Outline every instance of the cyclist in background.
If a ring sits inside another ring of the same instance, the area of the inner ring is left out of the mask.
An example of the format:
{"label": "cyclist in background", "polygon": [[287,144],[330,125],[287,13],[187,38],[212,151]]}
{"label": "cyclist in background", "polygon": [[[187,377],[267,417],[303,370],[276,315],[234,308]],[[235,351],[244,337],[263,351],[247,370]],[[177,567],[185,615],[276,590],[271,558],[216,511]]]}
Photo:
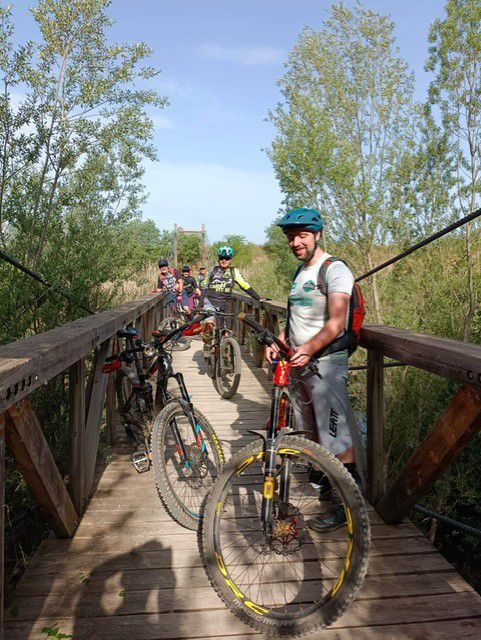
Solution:
{"label": "cyclist in background", "polygon": [[169,267],[169,263],[167,259],[163,258],[158,261],[159,271],[160,269],[157,281],[157,287],[151,292],[162,292],[166,294],[162,302],[162,308],[164,309],[174,303],[177,295],[183,290],[179,281],[180,277],[177,271],[171,267]]}
{"label": "cyclist in background", "polygon": [[201,266],[199,270],[198,281],[199,287],[202,291],[207,286],[208,280],[205,266]]}
{"label": "cyclist in background", "polygon": [[[285,214],[277,224],[287,236],[287,241],[295,257],[302,263],[296,273],[288,299],[287,329],[279,334],[280,340],[287,341],[296,350],[291,360],[290,386],[297,428],[309,430],[312,437],[339,459],[359,483],[359,476],[355,468],[353,442],[351,434],[352,412],[347,390],[348,352],[343,340],[348,323],[350,297],[353,289],[354,281],[351,271],[342,261],[333,261],[326,269],[326,294],[319,290],[319,277],[321,265],[332,256],[322,250],[319,245],[322,234],[323,222],[319,212],[312,209],[296,209]],[[319,532],[334,530],[346,523],[346,517],[340,501],[333,496],[326,478],[312,478],[313,482],[320,482],[320,500],[331,499],[330,512],[307,521],[309,528]],[[266,358],[270,361],[279,354],[275,345],[266,349]],[[311,359],[316,364],[317,374],[305,368]]]}
{"label": "cyclist in background", "polygon": [[[208,277],[206,286],[203,290],[203,308],[207,311],[213,311],[217,308],[224,313],[229,313],[231,309],[232,292],[236,284],[249,295],[256,300],[266,300],[259,295],[243,277],[238,269],[232,266],[232,262],[234,255],[234,251],[232,247],[228,246],[221,246],[218,250],[218,265],[214,266],[211,270]],[[214,327],[214,317],[209,317],[204,322],[204,331],[203,335],[204,343],[204,353],[209,353]]]}
{"label": "cyclist in background", "polygon": [[191,270],[189,265],[184,265],[182,269],[182,275],[179,281],[183,309],[186,315],[189,316],[194,308],[194,295],[201,296],[201,292],[195,278],[190,275]]}

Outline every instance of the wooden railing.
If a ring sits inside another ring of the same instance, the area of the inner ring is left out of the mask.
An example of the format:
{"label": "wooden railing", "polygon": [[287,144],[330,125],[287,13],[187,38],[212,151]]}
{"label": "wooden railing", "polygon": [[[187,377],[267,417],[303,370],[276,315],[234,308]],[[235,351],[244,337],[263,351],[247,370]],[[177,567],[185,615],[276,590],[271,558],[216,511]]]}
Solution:
{"label": "wooden railing", "polygon": [[[389,326],[365,324],[361,332],[361,344],[367,351],[367,496],[387,523],[400,522],[403,518],[481,429],[481,346],[418,333]],[[458,382],[462,385],[443,414],[437,421],[425,439],[418,447],[398,477],[386,489],[386,454],[384,440],[386,422],[384,392],[384,360],[385,356],[403,364],[413,366]],[[241,311],[253,314],[264,326],[276,332],[286,316],[286,305],[279,302],[257,302],[243,294],[234,293],[233,310],[236,316]],[[263,347],[254,345],[252,354],[258,367],[265,365]],[[246,328],[237,321],[235,325],[242,344],[246,342]]]}
{"label": "wooden railing", "polygon": [[[101,373],[102,363],[115,347],[117,330],[132,322],[147,337],[159,321],[161,294],[155,294],[123,305],[117,308],[80,319],[44,333],[0,347],[0,603],[0,617],[3,613],[4,504],[5,442],[50,525],[58,537],[72,537],[83,512],[86,500],[92,488],[102,419],[105,409],[108,435],[111,443],[114,437],[115,392],[112,377]],[[67,486],[61,476],[34,411],[28,395],[63,371],[69,371],[69,470]],[[86,361],[92,362],[87,376]]]}

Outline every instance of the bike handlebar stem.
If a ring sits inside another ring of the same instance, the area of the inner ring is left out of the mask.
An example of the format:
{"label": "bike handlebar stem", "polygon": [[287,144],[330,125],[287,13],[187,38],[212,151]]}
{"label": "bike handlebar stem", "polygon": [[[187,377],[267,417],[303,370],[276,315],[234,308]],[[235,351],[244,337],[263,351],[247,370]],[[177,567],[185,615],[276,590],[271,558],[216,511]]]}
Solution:
{"label": "bike handlebar stem", "polygon": [[268,346],[272,346],[272,344],[276,344],[282,356],[288,359],[292,356],[293,350],[276,336],[266,328],[259,324],[253,317],[242,312],[238,314],[238,318],[250,327],[254,332],[259,342]]}

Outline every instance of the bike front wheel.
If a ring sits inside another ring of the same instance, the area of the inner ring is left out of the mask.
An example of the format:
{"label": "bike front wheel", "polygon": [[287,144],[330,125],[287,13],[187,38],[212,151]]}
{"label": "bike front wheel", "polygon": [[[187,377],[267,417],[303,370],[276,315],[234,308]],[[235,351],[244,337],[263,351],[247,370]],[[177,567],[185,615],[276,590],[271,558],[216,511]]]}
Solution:
{"label": "bike front wheel", "polygon": [[202,507],[205,497],[212,487],[224,462],[223,450],[214,430],[205,416],[195,408],[196,435],[195,437],[189,419],[188,411],[177,401],[171,401],[158,415],[154,423],[151,439],[152,463],[157,489],[162,502],[169,515],[180,524],[189,529],[197,529],[202,513]]}
{"label": "bike front wheel", "polygon": [[[270,486],[272,511],[267,524],[262,522],[262,504],[266,489],[264,482],[264,446],[260,441],[251,444],[241,450],[222,470],[207,501],[202,526],[202,554],[208,577],[221,599],[236,616],[264,633],[280,635],[302,635],[331,624],[342,615],[359,591],[367,570],[370,538],[369,520],[360,491],[351,476],[333,455],[315,443],[298,436],[284,435],[279,444],[274,481]],[[320,512],[319,491],[310,482],[312,468],[325,473],[345,511],[346,524],[334,531],[321,534],[311,530],[305,523]]]}
{"label": "bike front wheel", "polygon": [[219,356],[216,364],[215,379],[215,387],[220,396],[225,399],[231,398],[236,392],[240,383],[241,371],[241,353],[239,344],[233,337],[225,337],[221,342],[219,350]]}

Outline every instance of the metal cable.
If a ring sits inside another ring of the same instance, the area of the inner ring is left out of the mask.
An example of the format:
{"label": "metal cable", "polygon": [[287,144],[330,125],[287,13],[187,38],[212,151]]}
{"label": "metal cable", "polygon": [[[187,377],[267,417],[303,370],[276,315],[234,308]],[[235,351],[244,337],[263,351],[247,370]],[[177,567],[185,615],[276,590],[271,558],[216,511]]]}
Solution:
{"label": "metal cable", "polygon": [[47,282],[43,278],[20,263],[19,261],[0,250],[0,258],[26,274],[52,291],[64,297],[81,309],[93,315],[95,311],[81,304],[69,293]]}
{"label": "metal cable", "polygon": [[442,523],[450,526],[454,529],[468,534],[475,537],[481,538],[481,529],[476,528],[443,515],[416,504],[413,508],[414,510],[434,519],[435,519]]}
{"label": "metal cable", "polygon": [[388,266],[395,263],[419,249],[429,244],[437,239],[473,220],[481,216],[481,208],[480,208],[470,214],[460,219],[456,222],[442,229],[409,248],[403,252],[381,264],[355,279],[356,283],[378,272]]}

